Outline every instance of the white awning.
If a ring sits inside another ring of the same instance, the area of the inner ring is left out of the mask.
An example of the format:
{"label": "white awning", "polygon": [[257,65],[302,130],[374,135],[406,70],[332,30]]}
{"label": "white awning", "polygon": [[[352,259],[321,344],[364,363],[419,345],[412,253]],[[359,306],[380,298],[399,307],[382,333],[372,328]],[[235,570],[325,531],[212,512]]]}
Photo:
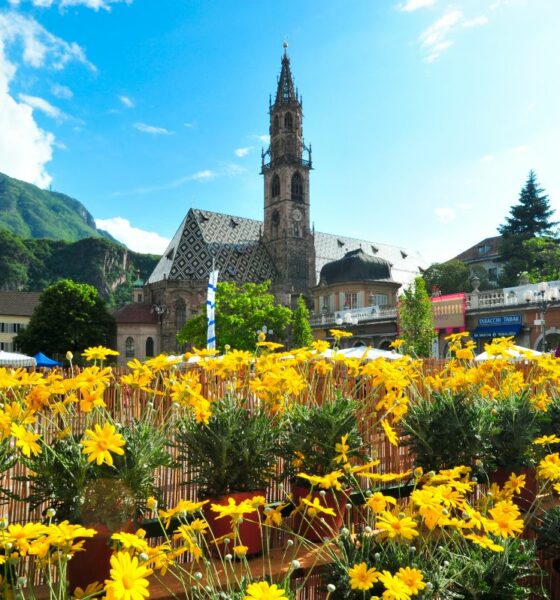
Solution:
{"label": "white awning", "polygon": [[36,367],[36,361],[34,357],[27,356],[22,354],[9,352],[0,351],[0,367],[11,367],[15,368],[24,367]]}

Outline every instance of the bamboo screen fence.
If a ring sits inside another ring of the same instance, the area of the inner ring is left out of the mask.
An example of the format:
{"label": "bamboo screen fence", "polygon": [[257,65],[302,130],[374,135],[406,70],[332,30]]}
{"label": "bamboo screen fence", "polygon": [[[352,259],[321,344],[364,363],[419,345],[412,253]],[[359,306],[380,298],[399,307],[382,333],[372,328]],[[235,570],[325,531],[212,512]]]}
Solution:
{"label": "bamboo screen fence", "polygon": [[[351,376],[341,365],[335,371],[334,381],[328,386],[322,386],[320,381],[313,392],[316,400],[339,391],[340,393],[364,399],[358,415],[361,432],[365,443],[370,446],[371,454],[380,460],[379,472],[402,472],[412,468],[414,461],[405,446],[393,447],[374,425],[376,396],[370,388],[356,377]],[[139,416],[151,398],[149,393],[113,384],[106,387],[104,401],[115,420],[124,424]],[[173,506],[181,499],[197,499],[196,486],[182,484],[190,480],[190,471],[188,465],[184,465],[180,468],[161,468],[157,475],[163,494],[164,503],[168,506]],[[11,522],[25,522],[33,520],[41,520],[47,506],[40,506],[32,512],[25,501],[10,500],[7,506],[1,507]],[[6,474],[6,481],[9,488],[23,499],[29,494],[26,485],[17,478],[25,473],[22,464],[16,464],[14,468]],[[216,397],[226,393],[226,383],[214,377],[208,378],[205,372],[199,369],[203,386],[203,394]],[[323,596],[318,575],[313,575],[308,580],[298,600],[315,600]],[[284,501],[289,490],[289,481],[271,484],[267,492],[267,499],[272,502]],[[430,359],[423,362],[424,375],[439,373],[445,364],[444,360]],[[551,598],[560,600],[560,577],[556,576],[545,582],[551,593]],[[285,543],[285,536],[280,533],[272,540],[274,546]],[[552,571],[550,561],[542,561],[542,565],[548,572]],[[351,511],[354,517],[359,520],[360,508],[356,507]],[[114,369],[115,378],[128,371],[124,369]],[[162,415],[168,399],[164,399],[159,403]],[[256,401],[247,391],[247,398],[250,403]],[[521,364],[516,368],[526,370],[528,366]],[[80,423],[76,423],[75,431],[80,431]],[[45,422],[44,426],[48,432],[49,425]]]}

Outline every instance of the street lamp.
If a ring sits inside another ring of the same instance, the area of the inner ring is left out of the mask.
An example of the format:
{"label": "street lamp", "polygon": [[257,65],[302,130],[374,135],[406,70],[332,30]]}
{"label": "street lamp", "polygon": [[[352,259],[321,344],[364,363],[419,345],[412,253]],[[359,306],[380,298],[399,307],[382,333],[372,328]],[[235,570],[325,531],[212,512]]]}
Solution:
{"label": "street lamp", "polygon": [[540,326],[543,346],[543,351],[547,352],[546,343],[546,331],[545,314],[551,304],[557,301],[560,296],[558,288],[554,287],[550,288],[549,287],[547,282],[540,282],[537,286],[537,290],[526,290],[524,294],[524,300],[528,303],[535,303],[540,314],[540,318],[535,320],[534,323],[536,326]]}

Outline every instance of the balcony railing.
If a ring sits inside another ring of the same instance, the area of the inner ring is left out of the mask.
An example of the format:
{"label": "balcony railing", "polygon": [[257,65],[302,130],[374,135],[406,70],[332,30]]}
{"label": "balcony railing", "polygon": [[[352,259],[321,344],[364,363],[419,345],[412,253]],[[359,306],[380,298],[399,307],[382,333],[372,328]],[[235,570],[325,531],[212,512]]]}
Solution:
{"label": "balcony railing", "polygon": [[287,155],[282,155],[276,158],[270,160],[262,163],[261,172],[263,173],[271,168],[273,163],[276,165],[280,165],[284,164],[300,166],[312,169],[312,163],[311,159],[307,160],[300,156],[292,155]]}
{"label": "balcony railing", "polygon": [[341,325],[349,325],[378,320],[396,319],[397,315],[397,311],[396,307],[388,308],[383,308],[374,306],[332,312],[310,317],[310,325],[313,327],[320,327]]}

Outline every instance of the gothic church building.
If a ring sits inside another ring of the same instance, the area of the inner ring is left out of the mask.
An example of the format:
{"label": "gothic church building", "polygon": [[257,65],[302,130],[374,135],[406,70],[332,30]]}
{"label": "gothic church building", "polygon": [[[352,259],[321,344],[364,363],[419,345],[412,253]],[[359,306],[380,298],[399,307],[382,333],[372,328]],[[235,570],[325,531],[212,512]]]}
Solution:
{"label": "gothic church building", "polygon": [[[322,267],[345,256],[350,251],[359,251],[389,263],[394,281],[407,286],[426,264],[417,251],[333,234],[317,233],[311,226],[310,174],[312,167],[311,147],[304,143],[302,124],[302,101],[295,88],[288,55],[284,49],[275,100],[269,103],[270,126],[270,146],[262,155],[261,173],[264,181],[264,219],[260,221],[197,209],[190,209],[147,282],[142,299],[152,322],[158,329],[155,352],[178,352],[176,333],[189,318],[205,308],[208,276],[213,264],[219,269],[219,279],[240,283],[272,280],[272,290],[279,302],[292,307],[300,294],[310,301],[314,290],[318,287]],[[134,355],[144,359],[142,349],[138,348]]]}

